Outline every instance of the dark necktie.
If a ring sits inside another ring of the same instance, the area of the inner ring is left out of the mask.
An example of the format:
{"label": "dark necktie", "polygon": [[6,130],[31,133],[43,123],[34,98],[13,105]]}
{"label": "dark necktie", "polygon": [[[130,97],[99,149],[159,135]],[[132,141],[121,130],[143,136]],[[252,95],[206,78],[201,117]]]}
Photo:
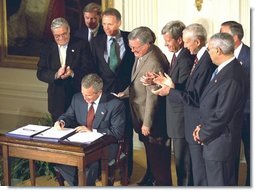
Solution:
{"label": "dark necktie", "polygon": [[195,68],[198,63],[198,58],[196,57],[193,64],[190,74],[191,76]]}
{"label": "dark necktie", "polygon": [[116,69],[118,64],[118,59],[116,49],[116,40],[115,38],[111,38],[112,42],[110,48],[109,64],[110,69],[111,69],[114,73]]}
{"label": "dark necktie", "polygon": [[92,126],[95,115],[94,110],[93,104],[95,103],[91,103],[91,105],[88,111],[87,116],[87,128],[89,128],[92,132]]}
{"label": "dark necktie", "polygon": [[169,67],[169,74],[170,72],[173,68],[173,66],[175,63],[176,59],[176,55],[174,53]]}

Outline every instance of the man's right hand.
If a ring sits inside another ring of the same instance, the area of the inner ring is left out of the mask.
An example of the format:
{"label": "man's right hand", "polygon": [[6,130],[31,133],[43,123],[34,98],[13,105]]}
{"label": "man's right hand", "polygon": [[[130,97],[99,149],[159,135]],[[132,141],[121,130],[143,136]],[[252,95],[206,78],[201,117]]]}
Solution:
{"label": "man's right hand", "polygon": [[61,78],[62,75],[64,75],[66,69],[64,68],[66,67],[60,67],[55,75],[56,80],[57,79]]}
{"label": "man's right hand", "polygon": [[60,130],[64,128],[65,126],[65,125],[64,121],[56,121],[54,125],[54,128],[58,130]]}

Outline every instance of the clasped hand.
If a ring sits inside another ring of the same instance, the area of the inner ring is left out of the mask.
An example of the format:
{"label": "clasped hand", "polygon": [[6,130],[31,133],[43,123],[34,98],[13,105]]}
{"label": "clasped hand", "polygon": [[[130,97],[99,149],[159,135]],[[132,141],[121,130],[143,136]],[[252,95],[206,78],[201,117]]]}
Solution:
{"label": "clasped hand", "polygon": [[69,68],[71,67],[69,66],[67,67],[63,66],[65,67],[60,67],[57,73],[56,74],[56,78],[59,79],[59,78],[64,79],[69,78],[67,77],[72,76],[73,72],[73,70]]}

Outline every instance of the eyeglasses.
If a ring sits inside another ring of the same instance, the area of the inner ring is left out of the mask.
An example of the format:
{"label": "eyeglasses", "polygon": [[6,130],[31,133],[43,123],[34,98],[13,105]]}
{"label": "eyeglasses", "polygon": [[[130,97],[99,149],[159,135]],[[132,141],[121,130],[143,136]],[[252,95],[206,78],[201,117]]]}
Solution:
{"label": "eyeglasses", "polygon": [[129,46],[131,50],[131,51],[135,51],[138,52],[142,50],[142,49],[145,44],[143,44],[141,45],[137,47],[136,47],[129,45]]}
{"label": "eyeglasses", "polygon": [[68,34],[68,32],[64,32],[66,33],[58,34],[53,34],[55,39],[58,39],[66,37]]}

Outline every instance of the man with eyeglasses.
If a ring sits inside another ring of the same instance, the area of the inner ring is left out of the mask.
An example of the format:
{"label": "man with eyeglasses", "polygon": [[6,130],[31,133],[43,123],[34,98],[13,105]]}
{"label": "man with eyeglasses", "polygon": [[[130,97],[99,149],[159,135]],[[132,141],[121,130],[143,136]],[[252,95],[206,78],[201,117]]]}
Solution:
{"label": "man with eyeglasses", "polygon": [[81,42],[81,41],[70,36],[70,27],[68,23],[65,19],[60,17],[53,20],[51,24],[51,30],[55,41],[51,41],[43,46],[41,52],[39,61],[37,65],[37,78],[41,81],[48,83],[48,110],[51,115],[54,123],[62,113],[64,113],[71,102],[72,96],[76,93],[80,91],[80,83],[83,76],[93,71],[93,64],[91,58],[91,53],[90,48],[88,43]]}
{"label": "man with eyeglasses", "polygon": [[165,97],[155,96],[151,91],[152,88],[158,88],[154,86],[145,87],[140,80],[147,72],[166,72],[168,66],[168,62],[166,57],[158,47],[154,44],[156,37],[153,31],[147,27],[138,27],[131,31],[128,37],[130,46],[136,58],[132,71],[131,82],[124,91],[117,94],[119,98],[129,97],[133,126],[134,129],[138,135],[141,142],[143,142],[145,148],[147,164],[147,168],[144,176],[137,184],[140,186],[168,186],[172,185],[170,170],[170,141],[167,135],[166,126],[166,122]]}

